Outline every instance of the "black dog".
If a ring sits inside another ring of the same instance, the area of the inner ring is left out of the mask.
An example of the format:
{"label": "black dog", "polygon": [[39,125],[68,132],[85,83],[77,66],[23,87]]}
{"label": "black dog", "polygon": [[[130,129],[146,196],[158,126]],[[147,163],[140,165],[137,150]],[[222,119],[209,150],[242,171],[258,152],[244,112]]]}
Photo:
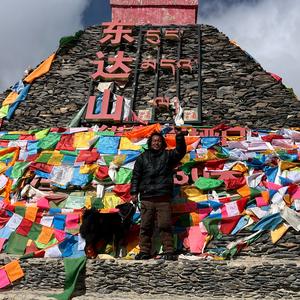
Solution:
{"label": "black dog", "polygon": [[132,218],[135,212],[135,206],[130,203],[125,203],[117,206],[120,212],[114,213],[101,213],[95,208],[85,210],[83,214],[82,220],[82,224],[80,228],[80,235],[84,238],[86,242],[86,246],[85,250],[87,255],[87,257],[94,258],[98,255],[97,248],[101,242],[106,245],[108,243],[113,243],[115,251],[115,256],[119,257],[121,248],[124,244],[125,239],[130,227],[132,223]]}

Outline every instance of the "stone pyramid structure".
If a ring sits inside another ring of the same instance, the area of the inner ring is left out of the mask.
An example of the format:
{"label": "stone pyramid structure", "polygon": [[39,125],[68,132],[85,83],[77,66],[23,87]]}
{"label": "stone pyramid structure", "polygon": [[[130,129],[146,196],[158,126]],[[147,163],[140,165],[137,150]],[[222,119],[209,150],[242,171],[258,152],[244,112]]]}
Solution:
{"label": "stone pyramid structure", "polygon": [[[298,127],[300,113],[298,100],[291,90],[275,79],[267,72],[249,54],[233,43],[222,33],[218,29],[208,25],[193,25],[185,27],[179,26],[173,28],[183,30],[181,45],[181,58],[190,58],[195,61],[192,71],[182,70],[180,75],[179,96],[183,109],[195,109],[200,106],[201,121],[197,124],[209,126],[225,123],[232,126],[247,126],[251,128],[265,128]],[[53,63],[49,72],[34,81],[26,99],[15,112],[14,118],[8,122],[4,121],[3,129],[9,130],[54,127],[66,127],[75,115],[88,101],[91,91],[92,80],[91,75],[96,72],[97,68],[93,61],[97,60],[96,52],[102,51],[107,56],[113,54],[114,48],[98,43],[102,36],[104,26],[93,26],[84,30],[78,39],[58,49]],[[155,97],[155,75],[150,76],[141,70],[140,65],[136,66],[138,45],[125,45],[118,46],[129,56],[133,57],[132,69],[137,68],[138,80],[138,89],[134,90],[134,76],[131,76],[125,86],[117,91],[118,94],[131,99],[135,96],[133,108],[136,111],[149,107],[148,101]],[[176,82],[171,72],[160,70],[161,74],[157,94],[172,98],[176,95]],[[173,41],[162,39],[162,58],[176,58],[178,53]],[[156,58],[157,50],[142,41],[140,57],[140,61],[146,58]],[[161,113],[155,120],[162,122],[172,122],[172,117],[167,113]],[[138,33],[142,30],[140,25],[133,28],[133,37],[138,41]],[[90,125],[95,124],[87,122],[83,115],[81,124]],[[9,90],[0,95],[1,100],[5,99]],[[160,27],[164,30],[169,27]]]}

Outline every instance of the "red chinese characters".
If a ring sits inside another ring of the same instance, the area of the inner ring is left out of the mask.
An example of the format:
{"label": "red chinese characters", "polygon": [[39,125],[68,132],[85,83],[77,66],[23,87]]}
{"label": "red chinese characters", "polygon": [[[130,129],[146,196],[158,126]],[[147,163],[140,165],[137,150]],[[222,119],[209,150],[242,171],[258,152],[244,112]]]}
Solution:
{"label": "red chinese characters", "polygon": [[126,65],[129,64],[133,61],[133,58],[129,57],[124,57],[124,52],[122,51],[118,51],[116,56],[114,57],[109,57],[108,62],[112,65],[105,68],[104,58],[104,54],[101,51],[97,53],[97,57],[99,58],[99,61],[95,61],[94,64],[98,65],[98,67],[97,72],[91,75],[93,79],[99,78],[99,77],[104,80],[122,80],[120,81],[128,80],[132,70]]}
{"label": "red chinese characters", "polygon": [[101,25],[107,26],[107,28],[103,30],[103,32],[105,36],[100,40],[100,44],[104,44],[109,42],[114,46],[116,46],[120,44],[122,40],[126,41],[127,43],[131,44],[134,42],[134,38],[131,36],[132,32],[132,28],[131,30],[132,25],[130,24],[121,23],[117,22],[106,22]]}
{"label": "red chinese characters", "polygon": [[109,104],[111,96],[111,91],[107,89],[104,91],[101,109],[101,112],[97,114],[94,113],[96,101],[96,96],[90,96],[87,108],[86,119],[89,120],[106,120],[121,121],[122,116],[123,98],[122,96],[116,96],[116,104],[114,113],[110,113],[109,110]]}

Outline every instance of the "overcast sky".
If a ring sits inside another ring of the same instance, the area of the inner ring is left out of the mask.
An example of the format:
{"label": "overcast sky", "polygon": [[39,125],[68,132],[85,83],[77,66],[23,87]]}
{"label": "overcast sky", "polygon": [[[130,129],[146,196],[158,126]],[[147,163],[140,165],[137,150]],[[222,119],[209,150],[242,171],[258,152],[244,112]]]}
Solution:
{"label": "overcast sky", "polygon": [[[4,90],[22,78],[24,70],[29,66],[34,67],[57,49],[59,39],[63,36],[72,34],[88,25],[97,24],[110,19],[109,0],[1,0],[0,19],[0,90]],[[297,31],[300,27],[300,0],[200,0],[199,22],[213,25],[226,34],[230,39],[234,39],[241,47],[252,55],[266,70],[280,75],[287,86],[292,87],[300,97],[300,77],[297,73],[300,66],[299,48],[300,44],[300,35]]]}

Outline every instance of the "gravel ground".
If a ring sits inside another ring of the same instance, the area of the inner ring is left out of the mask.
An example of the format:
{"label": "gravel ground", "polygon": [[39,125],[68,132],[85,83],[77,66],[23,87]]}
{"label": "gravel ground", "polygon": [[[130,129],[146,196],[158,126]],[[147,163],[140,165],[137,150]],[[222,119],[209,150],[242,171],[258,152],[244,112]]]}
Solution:
{"label": "gravel ground", "polygon": [[[91,294],[87,294],[73,297],[72,300],[92,300],[96,299],[107,300],[199,300],[197,299],[206,300],[224,300],[257,299],[261,299],[260,295],[249,295],[249,297],[242,298],[228,297],[194,297],[186,295],[187,296],[171,295],[157,295],[153,294],[141,295],[135,293],[113,294],[115,293],[107,294],[100,294],[95,293]],[[45,291],[32,291],[12,292],[9,291],[5,292],[0,292],[0,300],[43,300],[56,299],[54,298],[47,297]],[[272,298],[263,298],[266,299],[274,299]],[[55,291],[51,291],[51,293],[55,293]]]}
{"label": "gravel ground", "polygon": [[[96,299],[107,300],[157,300],[155,299],[164,300],[194,300],[199,299],[199,297],[182,296],[164,295],[140,295],[132,293],[124,294],[108,294],[104,295],[94,293],[96,294],[87,294],[79,296],[76,296],[71,299],[76,300],[92,300]],[[21,292],[4,292],[0,293],[0,299],[3,300],[43,300],[56,299],[47,297],[44,291],[42,292],[37,291],[33,293],[32,291],[23,291]],[[209,299],[213,300],[230,299],[235,300],[238,298],[218,297],[211,298],[200,298],[205,300],[209,300]]]}

